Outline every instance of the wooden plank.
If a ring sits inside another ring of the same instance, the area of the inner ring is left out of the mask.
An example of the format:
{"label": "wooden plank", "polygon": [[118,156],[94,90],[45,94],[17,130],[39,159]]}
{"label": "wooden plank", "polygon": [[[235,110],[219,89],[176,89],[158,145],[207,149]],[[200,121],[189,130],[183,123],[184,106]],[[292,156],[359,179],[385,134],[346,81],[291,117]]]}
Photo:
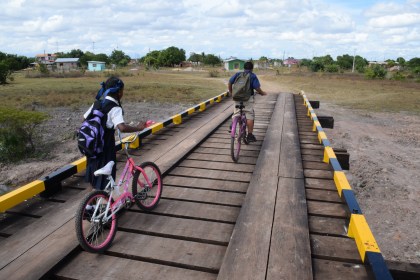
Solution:
{"label": "wooden plank", "polygon": [[[214,162],[232,162],[232,159],[230,155],[226,154],[222,155],[213,155],[208,159]],[[255,165],[257,161],[257,157],[245,157],[241,156],[240,160],[241,162],[236,164],[243,164],[241,163],[247,164],[251,164]],[[199,160],[203,158],[204,157],[208,157],[208,154],[207,156],[203,156],[206,154],[202,154],[197,152],[194,152],[188,156],[187,159],[197,159]]]}
{"label": "wooden plank", "polygon": [[[229,141],[224,142],[226,143],[217,143],[205,142],[200,145],[200,147],[207,148],[227,149],[230,150],[231,146],[230,138]],[[261,145],[258,145],[258,141],[247,145],[246,144],[242,144],[241,147],[241,152],[244,151],[259,151],[261,147]],[[257,138],[257,133],[256,136]]]}
{"label": "wooden plank", "polygon": [[[208,154],[214,155],[212,154],[221,155],[230,155],[231,151],[229,147],[229,149],[222,149],[208,148],[204,148],[200,147],[195,150],[195,152],[203,153]],[[243,150],[241,149],[240,157],[253,157],[257,158],[259,154],[260,151],[252,150]]]}
{"label": "wooden plank", "polygon": [[339,262],[330,260],[326,260],[314,258],[313,260],[314,280],[323,280],[327,279],[342,280],[352,280],[356,279],[365,280],[372,279],[367,270],[366,266],[358,264],[343,262]]}
{"label": "wooden plank", "polygon": [[348,262],[360,264],[362,263],[356,244],[354,240],[350,238],[327,236],[312,234],[310,235],[311,241],[311,245],[312,253],[316,258],[320,258],[333,260],[338,261]]}
{"label": "wooden plank", "polygon": [[308,207],[308,213],[312,215],[324,216],[331,217],[346,218],[348,215],[347,211],[347,207],[342,204],[333,203],[325,202],[312,201],[308,201],[307,203]]}
{"label": "wooden plank", "polygon": [[302,148],[301,151],[302,155],[312,155],[323,156],[324,152],[320,150],[308,149]]}
{"label": "wooden plank", "polygon": [[241,193],[238,193],[219,191],[214,190],[214,191],[199,189],[190,188],[176,187],[165,186],[164,192],[162,194],[162,198],[181,200],[196,202],[216,204],[222,205],[233,206],[241,206],[245,195]]}
{"label": "wooden plank", "polygon": [[168,175],[186,176],[200,178],[214,179],[223,180],[237,181],[242,182],[249,182],[252,174],[250,173],[233,172],[229,171],[217,170],[211,170],[199,168],[194,168],[178,167],[171,171]]}
{"label": "wooden plank", "polygon": [[174,217],[159,216],[131,211],[128,211],[118,219],[118,227],[126,231],[128,229],[139,233],[156,235],[164,237],[175,238],[205,243],[224,245],[227,246],[228,243],[233,230],[234,225],[232,224],[214,222],[191,219],[178,218]]}
{"label": "wooden plank", "polygon": [[279,178],[274,221],[273,225],[267,274],[266,279],[312,279],[312,272],[311,255],[309,235],[307,211],[305,199],[305,192],[303,179],[283,178]]}
{"label": "wooden plank", "polygon": [[192,218],[211,221],[216,221],[230,223],[234,223],[238,215],[240,208],[236,207],[219,205],[214,205],[198,203],[182,201],[182,202],[173,200],[161,199],[157,208],[152,212],[159,214],[163,214],[171,216],[187,218]]}
{"label": "wooden plank", "polygon": [[[137,234],[128,232],[118,231],[112,245],[108,250],[108,254],[127,257],[129,258],[150,261],[159,260],[159,262],[168,264],[172,266],[181,267],[214,273],[218,272],[221,262],[226,250],[226,246],[202,243],[190,241]],[[120,268],[122,272],[125,268]]]}
{"label": "wooden plank", "polygon": [[333,175],[333,171],[321,170],[313,170],[306,169],[304,172],[305,178],[310,178],[327,179],[333,179],[334,173]]}
{"label": "wooden plank", "polygon": [[336,190],[328,190],[310,189],[306,189],[306,198],[309,200],[323,201],[328,202],[343,203]]}
{"label": "wooden plank", "polygon": [[[66,221],[48,235],[48,238],[36,235],[41,231],[32,229],[32,233],[25,234],[26,240],[17,240],[23,242],[27,245],[36,244],[33,246],[28,246],[24,254],[16,255],[20,251],[16,249],[15,238],[16,236],[20,237],[20,233],[9,238],[15,240],[10,240],[7,246],[8,250],[2,250],[1,254],[5,254],[7,258],[1,258],[2,268],[0,271],[0,279],[39,279],[65,256],[76,247],[77,241],[74,229],[74,220],[72,219]],[[44,231],[50,230],[52,225],[47,219],[34,224]],[[38,242],[32,242],[35,237],[40,241]],[[74,215],[74,210],[72,214]]]}
{"label": "wooden plank", "polygon": [[344,219],[333,218],[325,217],[313,216],[309,216],[309,224],[310,232],[322,235],[331,235],[347,237],[347,232],[348,222]]}
{"label": "wooden plank", "polygon": [[197,188],[216,190],[229,191],[235,192],[246,193],[248,186],[248,182],[240,182],[212,179],[198,178],[188,177],[170,176],[166,176],[163,181],[164,183],[164,189],[166,185],[175,186],[179,186]]}
{"label": "wooden plank", "polygon": [[302,160],[305,161],[323,162],[323,158],[321,156],[317,155],[302,155]]}
{"label": "wooden plank", "polygon": [[292,94],[286,94],[285,96],[284,115],[283,132],[281,135],[280,160],[279,167],[279,176],[282,177],[299,178],[303,178],[303,169],[301,159],[299,140],[297,129],[296,116],[294,101]]}
{"label": "wooden plank", "polygon": [[324,170],[332,170],[331,166],[328,164],[324,162],[303,161],[303,165],[304,169]]}
{"label": "wooden plank", "polygon": [[239,164],[232,162],[227,162],[223,163],[210,161],[205,157],[203,157],[199,160],[193,160],[187,159],[182,161],[178,166],[184,167],[197,168],[203,168],[215,170],[235,171],[237,172],[252,173],[254,169],[255,165],[243,164]]}
{"label": "wooden plank", "polygon": [[305,187],[308,188],[318,189],[329,190],[334,190],[336,191],[337,189],[333,180],[322,179],[312,178],[305,178]]}
{"label": "wooden plank", "polygon": [[[0,235],[7,236],[13,235],[14,234],[26,226],[38,220],[38,218],[37,218],[10,213],[4,213],[6,214],[2,214],[2,217],[0,221]],[[0,244],[1,246],[1,241]]]}
{"label": "wooden plank", "polygon": [[271,231],[275,205],[276,187],[278,183],[278,171],[280,147],[280,142],[283,123],[283,110],[285,102],[285,95],[279,95],[263,145],[248,190],[244,203],[239,215],[225,256],[217,279],[227,279],[231,280],[240,279],[265,279],[271,238]]}
{"label": "wooden plank", "polygon": [[[125,280],[136,280],[140,279],[145,280],[167,279],[180,280],[194,280],[198,279],[203,280],[215,280],[217,275],[211,273],[164,265],[129,259],[121,258],[105,255],[98,255],[93,258],[91,254],[82,251],[77,258],[72,259],[68,265],[58,271],[56,275],[65,279],[89,279],[93,280],[114,279],[121,279],[121,275]],[[100,267],[103,267],[107,269],[97,269]]]}

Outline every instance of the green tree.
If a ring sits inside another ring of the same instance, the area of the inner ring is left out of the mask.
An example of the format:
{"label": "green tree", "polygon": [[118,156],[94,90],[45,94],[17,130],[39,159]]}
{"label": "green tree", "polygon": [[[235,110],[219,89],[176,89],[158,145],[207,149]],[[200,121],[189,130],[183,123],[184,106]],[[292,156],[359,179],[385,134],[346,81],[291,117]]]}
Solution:
{"label": "green tree", "polygon": [[406,60],[402,57],[398,57],[396,60],[401,67],[404,67],[406,63]]}
{"label": "green tree", "polygon": [[9,79],[9,81],[13,72],[10,68],[7,62],[3,61],[0,61],[0,84],[2,85],[7,84],[7,80]]}
{"label": "green tree", "polygon": [[360,56],[356,55],[355,60],[355,66],[356,70],[360,73],[364,73],[364,72],[366,68],[369,64],[367,60],[364,58]]}
{"label": "green tree", "polygon": [[82,55],[79,59],[79,62],[81,66],[86,67],[88,66],[88,61],[94,61],[95,59],[95,54],[91,52],[88,51]]}
{"label": "green tree", "polygon": [[158,59],[160,55],[160,51],[156,50],[155,50],[146,54],[146,56],[142,57],[140,60],[145,64],[147,68],[154,67],[159,67],[158,60]]}
{"label": "green tree", "polygon": [[204,64],[211,65],[214,67],[216,65],[220,65],[222,61],[221,60],[220,58],[212,54],[209,54],[205,56],[204,60]]}
{"label": "green tree", "polygon": [[118,50],[113,50],[109,58],[111,63],[112,63],[118,66],[123,67],[127,65],[131,59],[131,58],[122,51]]}
{"label": "green tree", "polygon": [[270,60],[266,57],[264,56],[263,56],[261,56],[259,60],[260,61],[265,61],[266,62]]}
{"label": "green tree", "polygon": [[199,62],[203,62],[203,58],[201,54],[191,53],[190,57],[188,59],[189,61],[197,63]]}
{"label": "green tree", "polygon": [[342,56],[337,56],[337,65],[342,69],[347,70],[352,69],[353,65],[353,56],[351,56],[347,54],[346,54]]}
{"label": "green tree", "polygon": [[186,60],[185,51],[185,50],[177,48],[177,47],[172,46],[162,51],[161,52],[159,56],[158,61],[160,66],[164,66],[173,67],[173,66],[181,63],[181,62]]}
{"label": "green tree", "polygon": [[101,61],[107,63],[105,64],[109,64],[110,59],[109,58],[106,54],[102,53],[98,53],[100,54],[96,54],[94,57],[94,61]]}
{"label": "green tree", "polygon": [[411,69],[413,69],[417,67],[420,67],[420,58],[415,57],[415,58],[410,59],[407,63],[407,66]]}
{"label": "green tree", "polygon": [[374,66],[366,68],[365,72],[365,76],[370,79],[376,79],[376,78],[380,79],[384,79],[387,73],[387,71],[382,66],[378,65],[374,65]]}

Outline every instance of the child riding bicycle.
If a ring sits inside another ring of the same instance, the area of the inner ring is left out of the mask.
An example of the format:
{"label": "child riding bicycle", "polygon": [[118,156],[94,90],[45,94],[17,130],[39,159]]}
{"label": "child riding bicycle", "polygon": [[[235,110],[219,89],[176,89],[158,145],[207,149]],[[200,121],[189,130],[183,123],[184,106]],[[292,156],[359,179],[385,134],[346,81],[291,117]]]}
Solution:
{"label": "child riding bicycle", "polygon": [[[102,88],[98,93],[97,100],[101,100],[101,109],[105,115],[107,113],[106,126],[104,136],[104,145],[102,153],[95,157],[88,157],[86,170],[85,181],[90,183],[92,187],[100,190],[104,189],[108,182],[106,176],[93,176],[95,171],[105,166],[108,162],[112,161],[116,162],[115,135],[115,130],[116,128],[123,132],[135,132],[143,130],[146,126],[145,122],[141,122],[136,126],[131,126],[125,123],[123,116],[123,110],[121,104],[121,100],[124,93],[124,84],[122,80],[116,77],[111,77],[104,83],[102,83]],[[86,112],[84,115],[84,120],[88,117],[94,106],[93,104]],[[116,166],[114,165],[112,172],[112,176],[115,180],[116,172]]]}
{"label": "child riding bicycle", "polygon": [[248,143],[257,141],[254,135],[253,136],[254,120],[255,116],[254,111],[254,98],[255,94],[254,90],[259,94],[263,96],[267,94],[266,92],[261,89],[260,83],[257,76],[253,72],[253,63],[249,61],[244,64],[244,72],[239,72],[235,74],[229,79],[228,88],[230,95],[232,95],[233,87],[237,78],[241,75],[246,75],[244,74],[250,75],[249,77],[250,81],[250,85],[251,97],[246,101],[235,101],[235,105],[233,117],[237,116],[239,114],[239,110],[236,105],[238,105],[242,102],[245,107],[243,110],[246,114],[247,122],[247,128],[248,132],[247,139]]}

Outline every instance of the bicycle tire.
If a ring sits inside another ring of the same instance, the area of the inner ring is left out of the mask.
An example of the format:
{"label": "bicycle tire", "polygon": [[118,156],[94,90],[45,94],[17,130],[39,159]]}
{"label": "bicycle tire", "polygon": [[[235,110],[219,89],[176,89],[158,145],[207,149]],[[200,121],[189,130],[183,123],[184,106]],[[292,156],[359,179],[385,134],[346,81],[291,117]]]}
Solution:
{"label": "bicycle tire", "polygon": [[241,122],[239,118],[235,118],[233,121],[232,125],[231,136],[231,157],[234,162],[238,162],[241,146],[241,142],[242,136],[240,135],[241,131]]}
{"label": "bicycle tire", "polygon": [[[76,235],[80,245],[85,250],[92,253],[102,253],[110,247],[117,231],[117,221],[116,214],[113,215],[110,222],[103,223],[101,218],[97,219],[97,221],[91,221],[96,219],[86,209],[88,205],[96,205],[99,201],[101,204],[95,214],[95,217],[100,216],[105,212],[106,206],[110,197],[108,192],[96,190],[86,195],[78,207],[75,218]],[[113,199],[111,197],[111,203],[113,203]]]}
{"label": "bicycle tire", "polygon": [[132,187],[132,193],[134,197],[136,205],[141,209],[148,212],[156,208],[160,200],[162,194],[163,186],[161,172],[157,165],[152,162],[144,162],[138,166],[146,173],[146,175],[151,183],[152,181],[152,186],[146,189],[144,187],[147,183],[143,173],[138,170],[136,170],[133,176]]}

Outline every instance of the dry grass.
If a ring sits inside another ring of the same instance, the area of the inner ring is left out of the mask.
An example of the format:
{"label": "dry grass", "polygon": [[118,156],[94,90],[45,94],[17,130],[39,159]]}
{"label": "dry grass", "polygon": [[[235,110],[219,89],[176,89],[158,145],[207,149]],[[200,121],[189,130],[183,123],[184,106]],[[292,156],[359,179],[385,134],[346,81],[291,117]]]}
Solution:
{"label": "dry grass", "polygon": [[[178,103],[195,104],[214,96],[226,90],[226,87],[219,78],[210,78],[207,72],[163,71],[156,72],[136,71],[125,71],[114,74],[124,80],[125,86],[124,101],[148,101]],[[63,106],[70,107],[90,104],[100,87],[100,82],[105,81],[107,78],[104,73],[76,78],[25,78],[23,74],[16,74],[14,81],[9,84],[4,86],[0,86],[0,94],[2,97],[2,106],[29,109],[34,106],[59,107]]]}
{"label": "dry grass", "polygon": [[[282,91],[297,92],[304,90],[312,100],[317,100],[336,104],[348,108],[361,109],[374,111],[420,113],[420,83],[405,81],[377,80],[366,80],[363,75],[355,74],[334,74],[310,73],[303,71],[289,72],[286,68],[276,75],[277,71],[271,70],[263,71],[256,69],[255,71],[260,78],[264,89],[264,80],[278,84]],[[124,101],[142,102],[147,101],[190,104],[197,104],[226,90],[226,82],[232,73],[222,71],[214,68],[203,71],[174,71],[170,70],[148,71],[133,71],[125,70],[115,73],[124,80],[126,86],[125,90]],[[34,106],[58,107],[63,106],[74,107],[91,104],[99,88],[99,83],[107,79],[106,73],[90,73],[84,77],[76,78],[25,78],[23,74],[16,75],[13,82],[5,86],[0,86],[0,95],[2,99],[2,106],[30,109]]]}
{"label": "dry grass", "polygon": [[408,81],[376,80],[366,80],[362,75],[350,74],[328,74],[306,73],[289,73],[291,74],[271,75],[266,75],[264,79],[278,83],[284,91],[298,92],[301,90],[305,91],[312,100],[318,100],[335,104],[352,109],[361,109],[382,112],[404,112],[420,114],[420,83]]}

